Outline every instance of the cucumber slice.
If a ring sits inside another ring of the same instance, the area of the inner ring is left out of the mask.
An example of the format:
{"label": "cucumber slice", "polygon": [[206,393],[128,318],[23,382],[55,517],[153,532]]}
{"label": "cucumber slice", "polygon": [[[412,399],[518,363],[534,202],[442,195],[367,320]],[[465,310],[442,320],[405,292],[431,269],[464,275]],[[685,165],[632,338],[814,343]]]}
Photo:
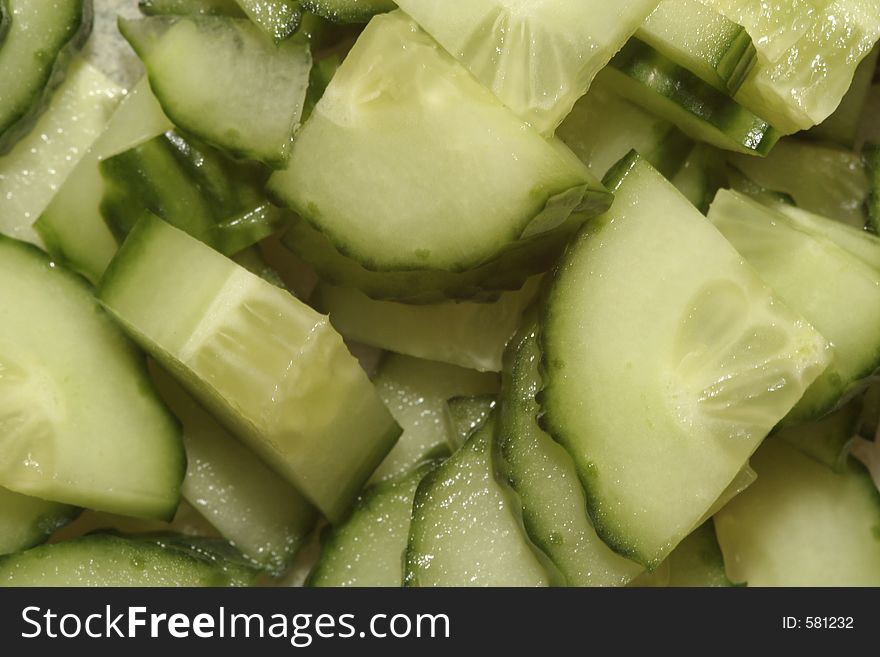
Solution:
{"label": "cucumber slice", "polygon": [[4,308],[0,333],[0,397],[3,401],[0,421],[0,485],[18,493],[94,509],[142,517],[168,518],[177,506],[185,465],[178,427],[151,387],[140,356],[97,304],[86,282],[58,267],[34,247],[4,237],[0,241],[0,267],[4,282],[0,296],[0,308]]}
{"label": "cucumber slice", "polygon": [[283,166],[289,155],[292,134],[300,119],[307,88],[311,57],[307,41],[289,40],[277,46],[265,39],[258,28],[248,21],[223,17],[186,17],[174,18],[157,16],[133,20],[119,19],[119,29],[144,62],[152,89],[166,113],[179,128],[235,156],[263,161],[271,166]]}
{"label": "cucumber slice", "polygon": [[[328,86],[326,92],[295,140],[288,169],[274,174],[269,183],[270,192],[325,234],[337,249],[367,269],[401,274],[422,271],[459,273],[477,268],[519,250],[518,258],[534,252],[548,235],[565,234],[609,204],[609,195],[575,156],[557,140],[545,140],[510,113],[400,11],[374,18]],[[346,186],[335,185],[334,179],[346,179]],[[333,180],[320,172],[334,170]]]}
{"label": "cucumber slice", "polygon": [[281,289],[259,278],[185,233],[153,217],[147,217],[133,229],[102,280],[98,297],[134,339],[177,377],[192,394],[333,521],[338,521],[372,472],[389,451],[400,431],[366,376],[327,320]]}
{"label": "cucumber slice", "polygon": [[437,466],[437,462],[429,462],[398,478],[372,486],[363,493],[356,504],[349,519],[337,528],[333,528],[323,540],[321,555],[308,580],[308,585],[316,587],[401,587],[403,583],[403,562],[410,528],[413,503],[417,488],[422,479]]}
{"label": "cucumber slice", "polygon": [[472,433],[482,427],[497,406],[497,396],[489,394],[476,396],[459,396],[451,398],[446,403],[444,416],[446,423],[446,429],[452,451],[456,450],[461,447]]}
{"label": "cucumber slice", "polygon": [[862,412],[862,399],[857,397],[839,409],[814,422],[784,427],[773,435],[774,439],[783,440],[803,453],[832,469],[839,472],[846,470],[852,445],[857,434]]}
{"label": "cucumber slice", "polygon": [[542,387],[536,317],[525,320],[523,327],[510,344],[506,357],[499,425],[499,440],[503,457],[502,468],[508,482],[519,495],[525,527],[532,540],[552,560],[571,586],[619,586],[627,584],[643,571],[643,567],[615,553],[598,537],[587,513],[587,503],[573,462],[567,452],[539,427],[537,419],[540,411],[535,396]]}
{"label": "cucumber slice", "polygon": [[689,70],[705,82],[722,92],[732,94],[736,93],[757,61],[757,51],[746,29],[698,0],[664,0],[642,25],[636,34],[638,38],[681,66]]}
{"label": "cucumber slice", "polygon": [[497,459],[493,445],[496,418],[494,414],[453,456],[424,478],[416,490],[406,556],[404,585],[411,587],[549,586],[558,583],[558,577],[549,561],[532,546],[523,529],[517,500],[506,487],[495,478],[495,463]]}
{"label": "cucumber slice", "polygon": [[98,533],[122,534],[128,536],[182,534],[186,536],[219,539],[220,535],[212,525],[185,500],[181,500],[174,517],[166,521],[138,518],[85,510],[74,520],[56,531],[51,537],[51,542],[56,543]]}
{"label": "cucumber slice", "polygon": [[392,11],[397,8],[396,0],[303,0],[303,5],[306,10],[333,22],[346,23],[366,23],[375,15]]}
{"label": "cucumber slice", "polygon": [[703,143],[697,143],[693,147],[683,165],[670,179],[673,184],[701,213],[705,214],[719,189],[728,185],[729,179],[725,152]]}
{"label": "cucumber slice", "polygon": [[50,535],[76,517],[80,512],[79,508],[22,495],[0,488],[0,556],[17,552],[34,546],[45,541]]}
{"label": "cucumber slice", "polygon": [[187,15],[244,17],[245,15],[235,0],[139,0],[138,7],[142,13],[149,16],[158,15]]}
{"label": "cucumber slice", "polygon": [[571,112],[558,129],[556,135],[564,143],[598,176],[603,176],[617,162],[632,150],[636,150],[666,176],[671,177],[678,171],[692,146],[692,141],[669,122],[645,111],[636,105],[619,97],[597,80],[586,95],[577,102]]}
{"label": "cucumber slice", "polygon": [[280,575],[287,567],[312,530],[317,516],[314,509],[294,488],[275,473],[229,433],[161,368],[154,366],[150,372],[164,400],[182,423],[188,467],[182,490],[183,497],[197,510],[235,547],[245,556],[275,575]]}
{"label": "cucumber slice", "polygon": [[445,401],[454,396],[496,393],[500,383],[495,373],[481,373],[451,365],[393,354],[389,354],[381,364],[374,381],[380,396],[404,431],[397,443],[373,475],[373,481],[397,477],[407,472],[423,460],[446,454],[452,442],[444,419]]}
{"label": "cucumber slice", "polygon": [[593,79],[658,4],[657,0],[618,0],[612,3],[601,0],[470,0],[396,0],[399,7],[414,19],[450,53],[461,61],[479,81],[520,117],[543,134],[552,134],[578,99],[586,93]]}
{"label": "cucumber slice", "polygon": [[430,305],[415,305],[373,300],[357,290],[320,285],[310,300],[313,306],[329,314],[334,327],[345,337],[360,343],[406,355],[453,364],[482,371],[500,371],[502,355],[507,342],[517,329],[524,310],[535,299],[540,279],[532,279],[519,291],[504,293],[495,303],[446,303]]}
{"label": "cucumber slice", "polygon": [[876,144],[870,143],[865,145],[862,154],[866,170],[869,176],[870,188],[866,201],[866,205],[868,217],[868,227],[876,234],[880,234],[880,147]]}
{"label": "cucumber slice", "polygon": [[217,546],[208,542],[197,542],[194,549],[187,549],[184,545],[141,538],[126,538],[110,534],[97,534],[59,543],[42,546],[0,559],[0,584],[9,587],[152,587],[159,586],[198,587],[248,586],[254,582],[256,574],[255,570],[227,557]]}
{"label": "cucumber slice", "polygon": [[78,52],[89,36],[92,25],[92,0],[54,0],[50,2],[35,2],[31,0],[6,0],[11,17],[10,26],[0,50],[0,87],[3,91],[0,101],[0,154],[5,153],[29,131],[63,77],[73,55]]}
{"label": "cucumber slice", "polygon": [[804,209],[842,222],[858,228],[864,228],[866,221],[864,205],[870,189],[868,176],[858,154],[838,147],[786,139],[779,142],[770,154],[764,159],[735,155],[731,156],[730,162],[745,175],[760,186],[789,194],[798,206]]}
{"label": "cucumber slice", "polygon": [[670,578],[667,587],[730,587],[734,585],[727,577],[723,555],[719,546],[713,521],[710,518],[681,542],[669,557]]}
{"label": "cucumber slice", "polygon": [[877,527],[880,522],[880,500],[871,479],[860,465],[850,464],[844,474],[835,473],[782,441],[767,440],[751,460],[758,473],[757,483],[724,508],[715,518],[718,537],[732,581],[747,582],[749,586],[880,586],[880,553],[877,548]]}
{"label": "cucumber slice", "polygon": [[691,137],[723,149],[754,155],[767,155],[781,136],[768,122],[709,85],[691,72],[672,61],[644,42],[633,37],[614,57],[598,78],[619,94],[674,124]]}
{"label": "cucumber slice", "polygon": [[91,283],[97,283],[117,249],[116,241],[104,222],[99,206],[105,188],[98,168],[101,160],[144,142],[173,128],[143,78],[121,103],[111,118],[106,129],[79,162],[34,224],[34,228],[54,260],[85,276]]}
{"label": "cucumber slice", "polygon": [[299,27],[302,16],[302,8],[299,0],[234,0],[253,23],[278,44],[293,35]]}
{"label": "cucumber slice", "polygon": [[694,527],[740,471],[755,448],[829,363],[829,345],[809,324],[783,306],[724,238],[651,166],[633,154],[605,178],[616,190],[613,209],[585,227],[559,264],[544,307],[541,340],[545,387],[541,394],[544,428],[567,449],[574,461],[597,532],[613,549],[648,567],[655,568]]}
{"label": "cucumber slice", "polygon": [[[809,234],[786,220],[785,215],[735,192],[722,190],[715,199],[708,215],[711,221],[788,306],[805,317],[834,347],[834,356],[830,365],[809,388],[785,420],[788,424],[817,418],[833,410],[841,398],[880,366],[880,343],[870,327],[880,324],[880,273],[828,240]],[[880,240],[876,254],[880,263]]]}
{"label": "cucumber slice", "polygon": [[0,215],[0,233],[40,245],[39,237],[32,227],[55,193],[105,127],[122,95],[122,89],[83,60],[78,59],[71,66],[66,78],[34,125],[34,129],[15,144],[8,153],[0,157],[0,197],[3,201],[3,211]]}

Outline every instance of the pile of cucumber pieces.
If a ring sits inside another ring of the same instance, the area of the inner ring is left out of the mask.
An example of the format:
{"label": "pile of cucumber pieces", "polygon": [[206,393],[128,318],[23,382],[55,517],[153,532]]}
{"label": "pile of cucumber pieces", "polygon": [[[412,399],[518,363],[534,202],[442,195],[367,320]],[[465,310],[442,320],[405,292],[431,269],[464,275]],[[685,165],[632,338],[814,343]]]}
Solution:
{"label": "pile of cucumber pieces", "polygon": [[782,3],[734,0],[140,0],[141,18],[119,19],[119,32],[144,64],[144,79],[125,91],[83,57],[95,8],[90,0],[0,0],[0,556],[0,585],[357,586],[713,586],[880,585],[880,387],[873,379],[880,363],[880,0],[828,0]]}

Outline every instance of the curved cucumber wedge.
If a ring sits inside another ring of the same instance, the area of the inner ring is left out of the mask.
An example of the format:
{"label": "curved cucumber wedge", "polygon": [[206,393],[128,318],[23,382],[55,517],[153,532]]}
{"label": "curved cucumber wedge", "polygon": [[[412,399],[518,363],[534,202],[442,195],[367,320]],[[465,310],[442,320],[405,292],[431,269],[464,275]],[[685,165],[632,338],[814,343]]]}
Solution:
{"label": "curved cucumber wedge", "polygon": [[294,40],[275,46],[250,21],[223,17],[173,17],[156,16],[132,20],[119,19],[119,28],[145,64],[152,89],[169,118],[181,129],[236,156],[262,161],[271,166],[283,166],[288,157],[292,135],[301,117],[312,62],[307,41]]}
{"label": "curved cucumber wedge", "polygon": [[366,23],[375,15],[391,11],[397,8],[397,3],[393,0],[303,0],[303,7],[310,12],[331,21],[341,23]]}
{"label": "curved cucumber wedge", "polygon": [[26,549],[43,542],[56,530],[69,522],[80,513],[80,509],[67,505],[18,494],[0,487],[0,555],[11,554]]}
{"label": "curved cucumber wedge", "polygon": [[784,307],[720,233],[648,164],[635,155],[623,160],[605,179],[616,191],[613,209],[585,227],[559,264],[544,305],[541,338],[544,389],[538,397],[544,411],[541,424],[569,452],[585,489],[591,517],[599,535],[617,551],[653,569],[701,520],[745,465],[752,452],[830,362],[829,345],[805,320]]}
{"label": "curved cucumber wedge", "polygon": [[139,0],[138,7],[142,13],[149,16],[158,15],[186,15],[244,17],[245,15],[235,0]]}
{"label": "curved cucumber wedge", "polygon": [[183,232],[154,217],[146,217],[132,230],[101,282],[99,298],[132,337],[182,382],[184,386],[236,435],[247,442],[273,469],[286,478],[332,521],[338,521],[394,443],[400,431],[372,384],[327,320],[283,290],[267,282]]}
{"label": "curved cucumber wedge", "polygon": [[0,50],[0,87],[3,91],[0,97],[0,154],[7,152],[13,144],[27,133],[55,89],[62,80],[71,58],[83,45],[91,32],[92,22],[92,0],[53,0],[38,2],[31,0],[6,0],[10,15],[10,26]]}
{"label": "curved cucumber wedge", "polygon": [[292,36],[299,26],[302,18],[302,9],[299,0],[235,0],[247,17],[277,44]]}

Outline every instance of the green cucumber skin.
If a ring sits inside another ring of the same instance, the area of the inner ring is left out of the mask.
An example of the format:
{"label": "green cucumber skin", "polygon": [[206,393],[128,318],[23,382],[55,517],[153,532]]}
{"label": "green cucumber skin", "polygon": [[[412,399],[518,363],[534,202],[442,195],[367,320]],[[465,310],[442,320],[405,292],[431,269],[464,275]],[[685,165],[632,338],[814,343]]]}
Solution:
{"label": "green cucumber skin", "polygon": [[394,10],[398,6],[391,0],[303,0],[303,8],[310,12],[323,18],[338,23],[347,23],[356,24],[367,23],[373,16]]}
{"label": "green cucumber skin", "polygon": [[247,17],[268,36],[274,41],[276,45],[291,37],[300,28],[303,12],[299,0],[235,0],[238,5]]}
{"label": "green cucumber skin", "polygon": [[156,15],[198,15],[225,16],[239,18],[246,16],[234,0],[139,0],[138,5],[140,11],[145,15],[151,16]]}
{"label": "green cucumber skin", "polygon": [[718,63],[718,71],[722,78],[726,80],[726,92],[732,96],[738,91],[757,62],[757,51],[747,31],[743,28],[736,40],[736,45],[728,51]]}
{"label": "green cucumber skin", "polygon": [[[53,93],[64,80],[67,69],[73,58],[83,47],[91,34],[94,17],[94,13],[92,0],[79,0],[78,23],[69,30],[65,42],[55,55],[54,62],[43,77],[41,89],[26,105],[21,107],[11,115],[0,116],[0,155],[7,153],[17,141],[29,131],[50,100]],[[30,2],[36,0],[24,0]]]}

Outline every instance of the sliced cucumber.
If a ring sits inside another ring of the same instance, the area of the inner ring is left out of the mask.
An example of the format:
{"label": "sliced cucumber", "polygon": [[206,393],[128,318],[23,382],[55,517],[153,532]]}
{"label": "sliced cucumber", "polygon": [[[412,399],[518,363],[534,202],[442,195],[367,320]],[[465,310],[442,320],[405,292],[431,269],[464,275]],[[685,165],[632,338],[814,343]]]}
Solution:
{"label": "sliced cucumber", "polygon": [[857,397],[839,409],[816,421],[784,427],[773,435],[773,439],[782,440],[821,463],[838,472],[846,471],[853,442],[858,433],[858,427],[862,412],[862,399]]}
{"label": "sliced cucumber", "polygon": [[454,397],[447,400],[444,417],[446,422],[446,429],[452,451],[461,447],[472,433],[483,426],[497,406],[497,395],[488,394],[487,395]]}
{"label": "sliced cucumber", "polygon": [[0,488],[0,556],[21,551],[43,542],[55,531],[76,517],[80,512],[79,508],[22,495]]}
{"label": "sliced cucumber", "polygon": [[3,201],[3,211],[0,215],[0,232],[9,236],[39,244],[40,240],[32,226],[51,200],[54,194],[104,129],[122,95],[122,89],[83,60],[79,59],[72,64],[65,80],[36,122],[32,131],[21,139],[4,155],[0,157],[0,197]]}
{"label": "sliced cucumber", "polygon": [[116,241],[104,222],[99,207],[104,188],[99,168],[101,160],[144,142],[173,128],[150,90],[147,80],[143,79],[121,103],[111,118],[105,130],[76,166],[35,223],[34,228],[55,260],[83,275],[93,283],[97,283],[117,249]]}
{"label": "sliced cucumber", "polygon": [[235,0],[139,0],[138,7],[142,13],[149,16],[156,15],[198,15],[217,16],[244,17],[244,13]]}
{"label": "sliced cucumber", "polygon": [[245,20],[222,17],[188,17],[174,18],[158,16],[132,20],[119,19],[120,30],[144,62],[152,88],[167,115],[183,130],[236,156],[262,161],[272,166],[283,166],[289,155],[292,134],[300,119],[307,89],[311,59],[308,43],[303,40],[289,40],[277,46],[265,39],[257,27]]}
{"label": "sliced cucumber", "polygon": [[308,580],[309,586],[322,587],[402,587],[404,560],[411,521],[413,502],[417,488],[422,479],[437,466],[437,462],[429,462],[398,478],[372,486],[363,493],[356,504],[349,519],[342,525],[331,530],[322,542],[321,555]]}
{"label": "sliced cucumber", "polygon": [[345,337],[367,345],[421,358],[449,363],[482,371],[500,371],[502,355],[507,342],[517,329],[524,310],[534,299],[538,291],[539,279],[532,279],[519,291],[504,293],[495,303],[447,303],[428,305],[415,305],[373,300],[357,290],[320,285],[310,299],[313,306],[329,314],[334,327]]}
{"label": "sliced cucumber", "polygon": [[396,477],[411,470],[414,466],[425,459],[447,454],[451,441],[444,418],[445,401],[453,396],[495,393],[499,386],[498,376],[493,373],[482,373],[452,365],[393,354],[389,354],[381,364],[374,381],[380,396],[403,429],[403,433],[397,443],[373,475],[373,481]]}
{"label": "sliced cucumber", "polygon": [[606,176],[606,183],[617,190],[611,211],[586,225],[557,268],[544,308],[541,338],[545,387],[541,394],[542,424],[573,458],[597,532],[614,549],[648,567],[656,567],[695,526],[733,480],[765,435],[793,406],[830,361],[828,344],[807,322],[784,307],[716,229],[648,164],[633,154]]}
{"label": "sliced cucumber", "polygon": [[256,25],[277,44],[292,36],[299,26],[302,18],[302,8],[299,0],[235,0],[246,15]]}
{"label": "sliced cucumber", "polygon": [[57,0],[38,2],[31,0],[6,0],[11,19],[9,28],[0,50],[0,87],[3,91],[0,101],[0,154],[5,153],[28,132],[58,85],[62,80],[72,57],[83,45],[91,32],[92,22],[92,0]]}
{"label": "sliced cucumber", "polygon": [[229,559],[219,547],[209,542],[195,542],[193,549],[182,543],[144,538],[133,539],[109,534],[96,534],[64,542],[42,546],[0,559],[0,584],[9,587],[153,587],[157,586],[198,587],[249,586],[255,580],[256,572],[239,561]]}
{"label": "sliced cucumber", "polygon": [[343,23],[366,23],[375,15],[391,11],[397,8],[396,0],[303,0],[305,9],[328,20]]}
{"label": "sliced cucumber", "polygon": [[682,131],[692,137],[723,149],[754,155],[767,155],[781,136],[768,122],[750,111],[643,42],[635,38],[630,40],[597,77],[619,94],[678,126]]}
{"label": "sliced cucumber", "polygon": [[698,0],[663,0],[636,33],[638,38],[720,91],[733,94],[738,90],[757,61],[757,51],[745,28]]}
{"label": "sliced cucumber", "polygon": [[[338,250],[367,269],[404,275],[419,272],[462,273],[506,258],[534,258],[550,236],[567,235],[585,219],[606,208],[611,198],[589,171],[559,140],[547,140],[530,130],[400,11],[375,17],[368,25],[295,140],[288,168],[270,178],[269,191],[320,230]],[[504,263],[507,276],[529,275]],[[333,169],[334,177],[320,174]]]}
{"label": "sliced cucumber", "polygon": [[870,143],[865,145],[862,155],[869,176],[870,184],[870,190],[866,201],[866,205],[868,217],[868,225],[875,234],[880,234],[880,147],[876,144]]}
{"label": "sliced cucumber", "polygon": [[693,147],[683,165],[670,179],[673,184],[700,212],[705,214],[719,189],[728,185],[729,179],[725,152],[704,143],[697,143]]}
{"label": "sliced cucumber", "polygon": [[163,370],[157,366],[151,368],[151,374],[168,406],[181,421],[188,462],[187,474],[182,487],[182,495],[197,510],[234,546],[245,556],[277,576],[285,570],[313,528],[316,518],[315,510],[293,487],[281,478],[231,435]]}
{"label": "sliced cucumber", "polygon": [[618,0],[612,3],[601,0],[463,0],[440,2],[433,0],[396,0],[399,7],[414,19],[450,53],[460,60],[478,80],[519,116],[541,133],[551,134],[570,111],[576,101],[587,92],[593,79],[658,4],[657,0]]}
{"label": "sliced cucumber", "polygon": [[[880,324],[880,273],[832,242],[810,234],[786,220],[785,215],[736,192],[721,190],[715,200],[707,216],[786,305],[805,317],[835,347],[831,364],[810,387],[785,420],[790,423],[815,419],[833,410],[843,396],[880,366],[880,340],[871,327]],[[880,239],[875,249],[880,263]]]}
{"label": "sliced cucumber", "polygon": [[734,585],[727,577],[723,555],[719,546],[713,521],[709,519],[682,541],[669,557],[670,578],[667,587],[729,587]]}
{"label": "sliced cucumber", "polygon": [[877,546],[877,527],[880,522],[880,500],[871,479],[860,465],[850,464],[844,474],[838,474],[804,455],[783,441],[768,440],[758,451],[752,461],[758,473],[757,483],[720,511],[715,520],[718,535],[730,579],[753,586],[880,586],[880,551]]}
{"label": "sliced cucumber", "polygon": [[510,344],[506,357],[498,433],[503,460],[501,466],[506,478],[520,497],[525,528],[532,540],[552,560],[571,586],[619,586],[627,584],[643,571],[643,567],[615,553],[598,537],[587,513],[587,504],[574,464],[566,451],[539,427],[537,418],[540,411],[535,396],[542,387],[536,317],[532,316],[525,321],[523,327]]}
{"label": "sliced cucumber", "polygon": [[406,555],[405,585],[410,587],[547,586],[558,583],[558,576],[547,559],[534,548],[523,530],[517,498],[494,477],[497,458],[493,444],[495,421],[494,414],[453,456],[424,478],[416,491]]}
{"label": "sliced cucumber", "polygon": [[191,393],[333,521],[338,521],[401,432],[366,376],[327,320],[281,289],[259,278],[185,233],[155,218],[145,218],[133,229],[103,278],[98,296],[130,335],[180,380]]}
{"label": "sliced cucumber", "polygon": [[0,296],[2,315],[0,334],[0,397],[3,411],[0,415],[0,486],[25,495],[100,510],[142,517],[169,518],[177,507],[185,463],[178,427],[151,387],[140,356],[97,304],[86,282],[58,267],[34,247],[4,237],[0,241],[0,269],[4,282]]}
{"label": "sliced cucumber", "polygon": [[733,155],[730,160],[733,165],[754,182],[763,187],[789,194],[799,207],[859,228],[864,227],[866,222],[864,204],[870,190],[870,183],[861,159],[854,152],[839,147],[789,139],[783,139],[765,159]]}

